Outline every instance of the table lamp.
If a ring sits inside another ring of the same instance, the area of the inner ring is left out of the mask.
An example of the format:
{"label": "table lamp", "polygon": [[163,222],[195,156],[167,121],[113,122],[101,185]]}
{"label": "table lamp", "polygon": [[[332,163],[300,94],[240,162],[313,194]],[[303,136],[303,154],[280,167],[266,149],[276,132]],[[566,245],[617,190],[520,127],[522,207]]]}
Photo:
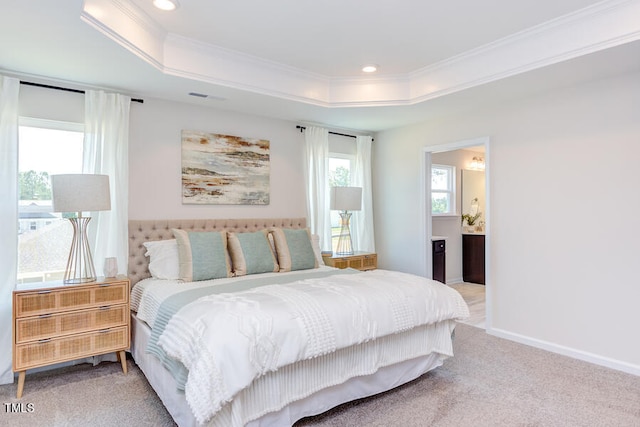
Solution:
{"label": "table lamp", "polygon": [[362,197],[362,188],[358,187],[332,187],[330,195],[330,210],[340,210],[341,224],[341,228],[336,253],[338,255],[353,255],[352,241],[351,237],[349,224],[351,216],[351,211],[356,211],[361,209]]}
{"label": "table lamp", "polygon": [[74,233],[63,282],[67,284],[76,284],[96,281],[96,274],[87,235],[87,228],[91,217],[82,216],[83,212],[111,210],[109,180],[108,175],[82,174],[62,174],[51,176],[53,203],[53,211],[66,213],[77,212],[77,217],[68,217],[73,227]]}

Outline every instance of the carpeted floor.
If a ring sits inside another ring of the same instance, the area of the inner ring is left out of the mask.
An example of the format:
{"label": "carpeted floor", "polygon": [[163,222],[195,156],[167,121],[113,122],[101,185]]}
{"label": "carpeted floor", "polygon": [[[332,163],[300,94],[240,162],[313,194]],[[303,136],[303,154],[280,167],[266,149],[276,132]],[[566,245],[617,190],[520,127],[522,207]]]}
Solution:
{"label": "carpeted floor", "polygon": [[[455,357],[446,361],[444,365],[410,383],[383,394],[343,405],[324,414],[299,421],[295,427],[328,426],[434,426],[438,427],[495,426],[640,426],[640,378],[490,336],[481,329],[461,324],[457,326],[454,344]],[[15,399],[16,384],[0,386],[0,394],[3,404],[0,416],[0,425],[21,427],[60,426],[173,426],[172,420],[133,362],[129,360],[129,375],[123,375],[118,363],[104,363],[95,367],[84,365],[27,375],[23,399]]]}

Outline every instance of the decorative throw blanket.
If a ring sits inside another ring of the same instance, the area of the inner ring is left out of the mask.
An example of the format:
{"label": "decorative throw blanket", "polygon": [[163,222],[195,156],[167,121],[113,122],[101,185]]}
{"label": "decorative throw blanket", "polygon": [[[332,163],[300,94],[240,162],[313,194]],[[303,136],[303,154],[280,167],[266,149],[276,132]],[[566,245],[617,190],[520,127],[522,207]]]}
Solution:
{"label": "decorative throw blanket", "polygon": [[150,289],[143,291],[143,295],[136,296],[140,286],[136,286],[132,292],[132,307],[137,312],[139,317],[152,326],[150,337],[146,352],[158,358],[175,379],[179,390],[184,390],[187,379],[188,371],[179,360],[168,357],[165,351],[158,344],[159,339],[171,318],[184,307],[200,298],[211,295],[244,291],[269,285],[290,283],[311,278],[324,278],[336,275],[353,274],[358,274],[359,270],[349,269],[339,270],[331,268],[281,273],[271,273],[243,276],[239,278],[221,279],[185,283],[181,281],[172,281],[164,280],[159,283],[152,282]]}
{"label": "decorative throw blanket", "polygon": [[158,342],[168,355],[180,361],[188,370],[185,397],[199,423],[204,423],[238,392],[250,385],[253,380],[266,373],[301,360],[312,358],[387,335],[405,331],[415,327],[448,319],[460,319],[468,316],[468,307],[456,291],[438,282],[412,275],[381,270],[364,273],[303,280],[283,285],[272,285],[241,292],[206,296],[182,308],[168,323]]}

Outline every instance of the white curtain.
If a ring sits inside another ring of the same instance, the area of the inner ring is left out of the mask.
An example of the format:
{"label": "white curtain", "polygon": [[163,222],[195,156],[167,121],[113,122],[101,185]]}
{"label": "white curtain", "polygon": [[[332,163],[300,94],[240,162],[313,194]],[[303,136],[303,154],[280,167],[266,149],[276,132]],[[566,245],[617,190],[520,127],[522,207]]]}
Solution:
{"label": "white curtain", "polygon": [[312,233],[320,235],[320,246],[322,250],[331,250],[331,224],[329,208],[329,190],[328,181],[329,165],[328,130],[323,128],[308,126],[305,131],[305,178],[307,185],[307,212],[308,224]]}
{"label": "white curtain", "polygon": [[128,246],[128,152],[130,97],[118,94],[107,93],[100,91],[87,90],[85,94],[85,125],[83,169],[84,173],[104,174],[110,177],[111,211],[93,212],[89,230],[97,276],[102,276],[105,258],[116,256],[119,274],[127,274]]}
{"label": "white curtain", "polygon": [[375,252],[373,209],[371,172],[371,149],[373,140],[371,136],[357,136],[356,141],[356,159],[352,179],[353,186],[362,188],[362,207],[360,211],[353,211],[352,231],[353,247],[360,251]]}
{"label": "white curtain", "polygon": [[12,383],[14,377],[12,369],[12,294],[17,280],[18,246],[18,121],[19,87],[20,83],[18,79],[0,76],[0,226],[0,326],[0,346],[3,350],[0,354],[0,384]]}

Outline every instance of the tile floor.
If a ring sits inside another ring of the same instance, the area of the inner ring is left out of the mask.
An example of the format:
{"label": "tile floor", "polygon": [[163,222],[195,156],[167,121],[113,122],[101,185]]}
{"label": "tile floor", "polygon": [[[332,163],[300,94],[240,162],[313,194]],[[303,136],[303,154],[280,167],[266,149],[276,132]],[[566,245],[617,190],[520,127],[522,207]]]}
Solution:
{"label": "tile floor", "polygon": [[462,322],[469,325],[484,329],[485,327],[485,317],[486,313],[485,304],[485,287],[486,286],[472,283],[458,283],[449,285],[458,291],[469,306],[470,318]]}

